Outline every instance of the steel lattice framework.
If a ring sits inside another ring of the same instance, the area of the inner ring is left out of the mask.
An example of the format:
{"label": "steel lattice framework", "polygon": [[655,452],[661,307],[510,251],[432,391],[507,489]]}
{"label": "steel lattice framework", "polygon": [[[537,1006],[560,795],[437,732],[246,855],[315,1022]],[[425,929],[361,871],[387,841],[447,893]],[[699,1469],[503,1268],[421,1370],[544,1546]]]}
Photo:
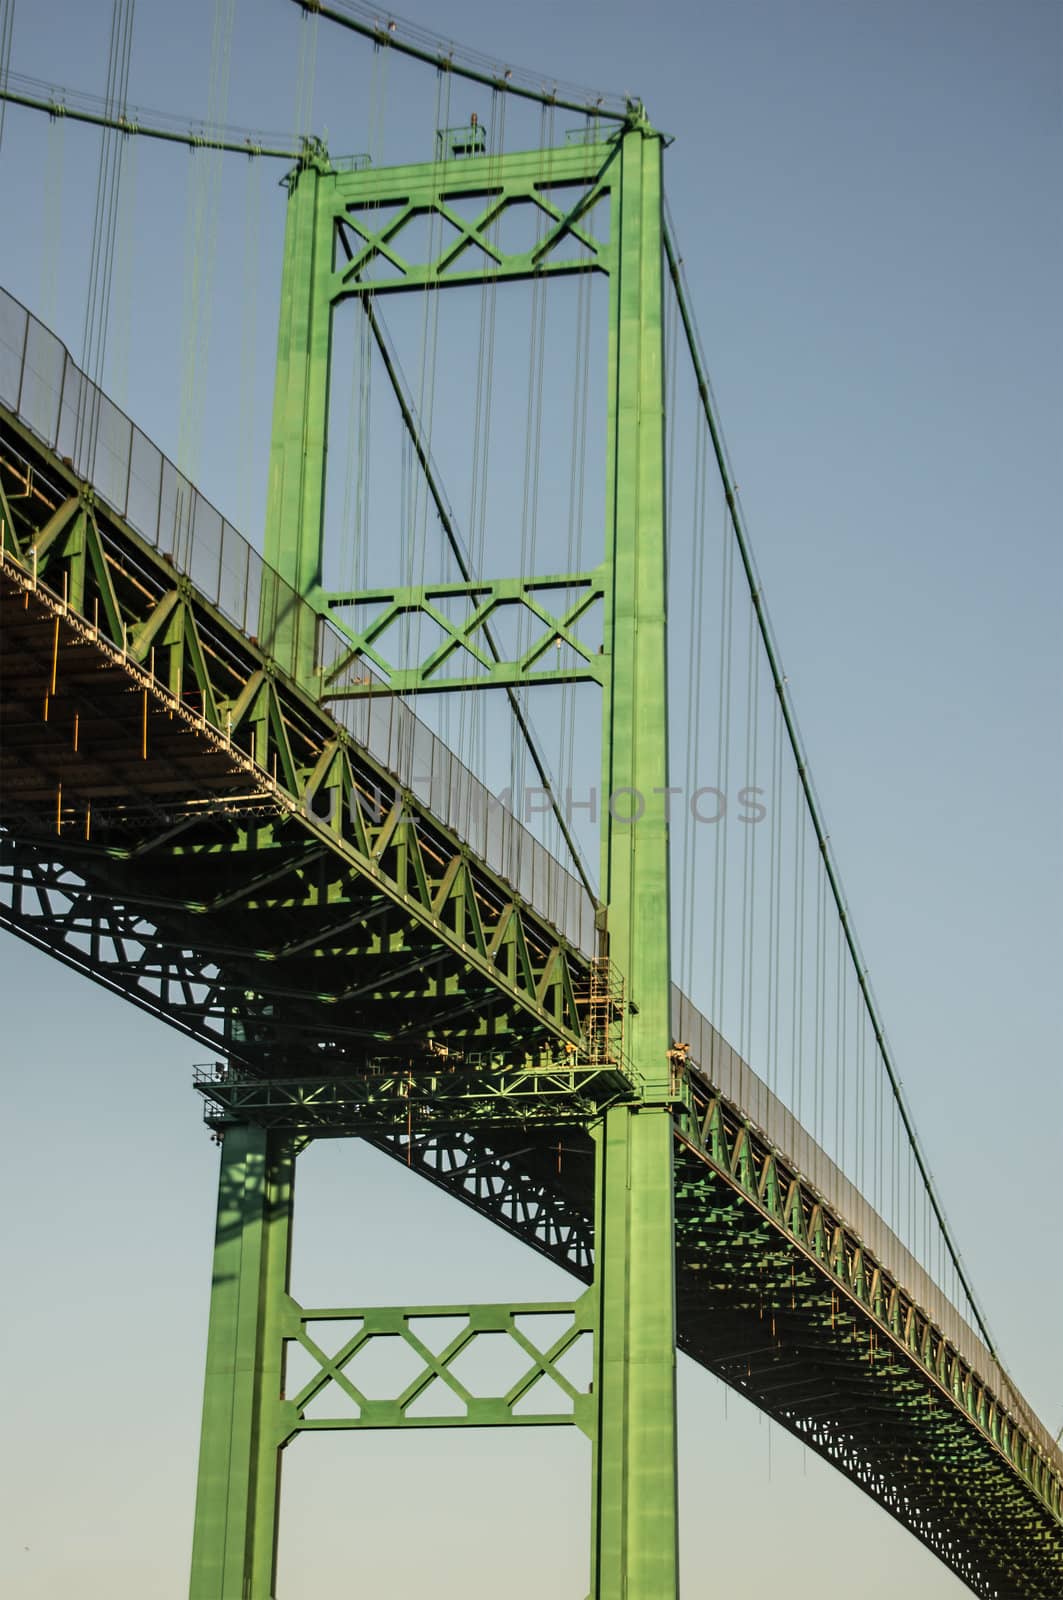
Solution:
{"label": "steel lattice framework", "polygon": [[[544,646],[512,659],[480,644],[499,605],[520,604],[542,621],[542,640],[569,639],[578,661],[564,672],[601,685],[604,791],[667,792],[663,466],[661,137],[635,107],[612,139],[557,150],[386,170],[339,169],[313,144],[290,176],[266,545],[255,616],[241,625],[174,549],[137,531],[130,512],[94,491],[22,415],[18,395],[0,411],[0,588],[3,610],[3,923],[14,932],[189,1034],[219,1058],[197,1081],[222,1150],[192,1581],[193,1600],[264,1600],[273,1593],[280,1470],[285,1444],[301,1430],[545,1424],[576,1425],[592,1443],[594,1600],[660,1600],[677,1592],[675,1348],[715,1371],[859,1484],[982,1596],[1053,1600],[1063,1589],[1063,1479],[1058,1452],[789,1159],[672,1041],[666,807],[650,802],[636,829],[603,819],[602,892],[590,923],[561,927],[536,894],[526,895],[339,716],[343,704],[438,687],[448,658],[465,651],[473,665],[445,687],[466,690],[550,681]],[[485,254],[498,281],[593,270],[610,283],[606,559],[591,573],[490,578],[449,586],[473,601],[476,627],[449,623],[437,588],[334,594],[320,582],[331,310],[339,300],[483,281]],[[302,1307],[289,1292],[290,1231],[298,1152],[317,1137],[363,1137],[569,1270],[586,1288],[569,1302],[478,1306]],[[397,669],[378,646],[387,623],[418,612],[443,625],[444,642],[415,668]],[[482,1336],[508,1340],[521,1368],[504,1392],[481,1395],[467,1375]],[[532,207],[543,220],[538,245],[516,256],[497,249],[491,225],[510,208]],[[359,1363],[381,1341],[402,1353],[409,1376],[388,1394],[369,1393]],[[403,228],[426,215],[450,237],[428,261],[404,252]],[[572,627],[588,606],[602,609],[603,651],[586,652]],[[344,610],[368,599],[385,606],[379,627],[347,626]],[[550,590],[579,590],[568,610],[551,610]],[[609,208],[607,241],[590,224],[597,206]],[[577,184],[582,200],[561,205],[554,190]]]}

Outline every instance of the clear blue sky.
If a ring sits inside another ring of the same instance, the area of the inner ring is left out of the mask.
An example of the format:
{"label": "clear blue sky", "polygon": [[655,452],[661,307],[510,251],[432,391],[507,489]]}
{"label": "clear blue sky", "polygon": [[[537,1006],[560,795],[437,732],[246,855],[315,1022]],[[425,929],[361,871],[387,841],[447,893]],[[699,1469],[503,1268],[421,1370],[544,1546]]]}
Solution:
{"label": "clear blue sky", "polygon": [[[666,178],[756,553],[848,893],[924,1144],[1006,1362],[1052,1431],[1061,1424],[1059,1231],[1059,740],[1061,160],[1063,135],[1059,6],[1051,0],[747,0],[658,6],[404,1],[403,14],[479,49],[575,81],[638,94],[674,138]],[[6,1415],[0,1584],[22,1600],[175,1598],[186,1591],[216,1162],[188,1082],[199,1049],[10,939],[4,943]],[[586,1476],[574,1437],[549,1435],[303,1438],[289,1463],[281,1574],[284,1600],[331,1600],[356,1588],[487,1600],[503,1562],[510,1599],[584,1593]],[[198,431],[180,413],[190,156],[136,146],[107,383],[125,407],[254,541],[261,513],[282,215],[275,169],[229,176],[210,287],[214,344]],[[812,1597],[959,1596],[962,1587],[886,1517],[704,1374],[684,1366],[681,1382],[684,1595],[708,1597],[740,1583]],[[331,1144],[303,1157],[295,1290],[307,1300],[371,1303],[550,1297],[568,1292],[555,1271],[376,1157]],[[0,161],[5,224],[0,280],[79,349],[97,135],[9,110]],[[193,116],[205,114],[214,0],[138,0],[131,99]],[[290,0],[237,0],[228,115],[235,123],[293,128],[301,19]],[[13,69],[102,94],[110,10],[106,0],[21,0],[15,19]],[[321,26],[313,123],[338,151],[370,143],[363,46]],[[233,384],[245,315],[251,317],[254,376]]]}

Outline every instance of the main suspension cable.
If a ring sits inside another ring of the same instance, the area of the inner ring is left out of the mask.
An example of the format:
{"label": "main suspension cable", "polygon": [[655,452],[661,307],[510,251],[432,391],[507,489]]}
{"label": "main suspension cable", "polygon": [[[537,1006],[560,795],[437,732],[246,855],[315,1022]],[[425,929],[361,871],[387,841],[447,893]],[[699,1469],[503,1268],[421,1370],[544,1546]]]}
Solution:
{"label": "main suspension cable", "polygon": [[682,261],[674,241],[674,228],[668,216],[664,230],[665,257],[677,298],[698,392],[722,482],[730,520],[790,746],[795,761],[802,794],[815,835],[824,870],[875,1039],[918,1171],[963,1290],[991,1355],[1000,1361],[987,1321],[971,1285],[929,1171],[906,1100],[867,975],[867,970],[852,927],[838,870],[830,846],[774,638],[735,491],[733,476],[717,419],[700,340],[686,292]]}
{"label": "main suspension cable", "polygon": [[297,162],[305,152],[305,143],[293,135],[257,133],[250,130],[188,119],[166,112],[124,105],[117,113],[104,98],[11,72],[0,76],[0,106],[9,103],[44,113],[55,120],[64,118],[127,134],[184,145],[191,150],[203,149]]}
{"label": "main suspension cable", "polygon": [[544,76],[514,68],[490,56],[453,43],[442,36],[385,12],[383,22],[381,11],[357,0],[336,0],[332,5],[319,0],[294,0],[303,10],[323,17],[378,44],[418,60],[437,69],[541,105],[623,122],[630,113],[633,97],[601,93],[576,85],[564,84]]}

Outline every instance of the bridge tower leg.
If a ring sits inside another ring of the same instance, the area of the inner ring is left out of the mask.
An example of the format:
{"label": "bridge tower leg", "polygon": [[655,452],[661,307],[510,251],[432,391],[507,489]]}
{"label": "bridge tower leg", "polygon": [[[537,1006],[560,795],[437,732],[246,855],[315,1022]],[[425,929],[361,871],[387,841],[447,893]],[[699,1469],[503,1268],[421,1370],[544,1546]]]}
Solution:
{"label": "bridge tower leg", "polygon": [[665,1600],[677,1594],[677,1497],[674,1324],[674,1249],[672,1179],[672,1117],[669,1107],[610,1108],[597,1133],[595,1257],[598,1322],[595,1357],[593,1467],[592,1600]]}
{"label": "bridge tower leg", "polygon": [[295,1146],[293,1136],[235,1123],[223,1133],[190,1593],[191,1600],[268,1600],[273,1595],[280,1471],[276,1409],[281,1396],[283,1347],[280,1330],[289,1273]]}
{"label": "bridge tower leg", "polygon": [[[610,960],[623,977],[627,1008],[625,1051],[631,1071],[631,1096],[593,1121],[597,1158],[593,1305],[594,1387],[587,1427],[593,1446],[592,1600],[673,1600],[678,1593],[673,1174],[674,1100],[671,1069],[662,264],[661,137],[636,107],[617,142],[551,153],[552,177],[602,183],[611,193],[611,243],[597,262],[610,276],[603,662],[589,675],[602,684],[602,899]],[[287,1282],[294,1143],[238,1123],[224,1133],[191,1600],[269,1600],[272,1590],[280,1452],[296,1415],[281,1397],[285,1317],[292,1311]],[[334,172],[324,151],[314,147],[290,181],[267,529],[267,559],[277,568],[276,592],[262,595],[262,636],[279,665],[313,690],[313,641],[289,636],[284,600],[288,589],[320,605],[322,518],[332,306],[339,299],[363,292],[356,255],[349,270],[333,271],[334,232],[351,204],[394,199],[431,205],[460,182],[457,172],[428,167],[360,172]],[[488,193],[511,181],[510,196],[534,202],[540,170],[533,152],[464,167],[470,194]],[[406,287],[443,289],[451,279],[438,266],[403,263]],[[495,277],[528,278],[527,256],[500,257]]]}
{"label": "bridge tower leg", "polygon": [[598,1134],[596,1236],[599,1330],[596,1354],[597,1427],[594,1456],[593,1600],[664,1600],[678,1593],[675,1350],[675,1271],[671,1079],[664,457],[661,138],[638,112],[621,140],[616,258],[611,294],[606,557],[610,572],[605,636],[609,667],[603,695],[602,870],[610,959],[623,975],[628,1009],[624,1048],[642,1083],[642,1100],[609,1110]]}

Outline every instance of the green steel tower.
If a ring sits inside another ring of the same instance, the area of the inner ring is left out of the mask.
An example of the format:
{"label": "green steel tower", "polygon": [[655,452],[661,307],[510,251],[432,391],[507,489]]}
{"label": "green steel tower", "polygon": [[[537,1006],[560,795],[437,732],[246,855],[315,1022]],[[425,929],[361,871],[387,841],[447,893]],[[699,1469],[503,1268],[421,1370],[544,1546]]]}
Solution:
{"label": "green steel tower", "polygon": [[[592,1600],[662,1600],[677,1593],[677,1541],[673,1153],[676,1100],[671,1058],[662,282],[662,139],[636,106],[613,137],[551,150],[494,156],[472,149],[461,159],[388,169],[341,170],[313,144],[289,181],[266,537],[266,559],[283,581],[320,610],[330,602],[321,578],[332,311],[342,298],[483,282],[486,252],[493,282],[591,270],[609,277],[606,528],[602,565],[563,579],[603,608],[604,650],[567,675],[599,683],[602,697],[601,913],[599,958],[616,976],[630,1090],[588,1121],[597,1163],[593,1286],[570,1306],[522,1306],[343,1308],[362,1320],[360,1338],[397,1334],[425,1361],[428,1382],[445,1367],[410,1332],[410,1318],[467,1312],[471,1329],[509,1333],[530,1356],[528,1393],[540,1375],[555,1376],[566,1342],[540,1350],[515,1331],[521,1313],[570,1311],[572,1336],[591,1335],[594,1384],[565,1417],[516,1414],[520,1390],[474,1403],[454,1426],[568,1421],[592,1441]],[[268,1600],[274,1591],[280,1470],[283,1449],[300,1427],[295,1404],[284,1396],[284,1341],[300,1337],[338,1382],[350,1347],[330,1359],[306,1332],[313,1320],[289,1295],[290,1222],[300,1133],[234,1123],[224,1131],[191,1591],[192,1600]],[[444,216],[460,236],[433,261],[408,261],[399,252],[401,226],[415,215]],[[548,215],[545,231],[532,249],[506,255],[492,241],[492,226],[503,210],[522,205]],[[283,613],[272,626],[273,654],[307,690],[321,693],[320,666],[305,635],[286,637]],[[419,1426],[407,1394],[361,1407],[358,1427]],[[488,682],[509,687],[552,681],[544,663],[495,659]],[[611,219],[607,242],[581,231],[581,218],[604,199]],[[525,574],[485,582],[494,594],[518,594],[535,582]],[[382,687],[404,694],[432,684],[409,668]],[[357,215],[362,244],[339,254],[340,224]],[[581,185],[581,201],[568,211],[549,197],[559,185]],[[423,589],[391,592],[407,612],[426,605]],[[384,258],[393,269],[386,283],[373,283],[365,263]],[[555,246],[575,236],[586,248],[579,264]],[[482,689],[483,676],[447,688]],[[471,222],[468,202],[479,198],[483,211]]]}

